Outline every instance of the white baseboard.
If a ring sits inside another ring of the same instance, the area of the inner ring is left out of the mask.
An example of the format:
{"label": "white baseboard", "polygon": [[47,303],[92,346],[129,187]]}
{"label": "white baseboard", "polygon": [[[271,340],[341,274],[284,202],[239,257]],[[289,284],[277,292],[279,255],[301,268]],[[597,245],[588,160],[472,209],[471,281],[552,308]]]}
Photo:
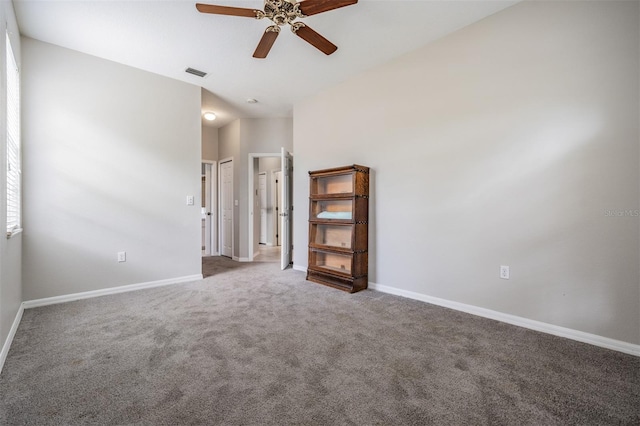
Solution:
{"label": "white baseboard", "polygon": [[384,285],[369,282],[368,288],[377,291],[409,298],[487,318],[553,335],[570,339],[617,351],[636,356],[640,356],[640,345],[629,343],[593,334],[554,325],[483,308],[438,298],[410,291]]}
{"label": "white baseboard", "polygon": [[299,271],[307,273],[307,268],[305,267],[294,264],[293,267],[293,269]]}
{"label": "white baseboard", "polygon": [[72,294],[32,300],[23,302],[22,305],[24,309],[27,309],[55,304],[96,297],[157,287],[187,282],[195,281],[203,279],[202,273],[194,275],[148,282],[109,288]]}
{"label": "white baseboard", "polygon": [[239,262],[250,262],[253,260],[248,257],[240,257],[234,256],[233,255],[232,260]]}
{"label": "white baseboard", "polygon": [[16,333],[19,325],[21,321],[24,310],[23,304],[21,304],[19,308],[11,328],[7,337],[3,345],[2,349],[0,353],[0,373],[1,373],[10,348]]}

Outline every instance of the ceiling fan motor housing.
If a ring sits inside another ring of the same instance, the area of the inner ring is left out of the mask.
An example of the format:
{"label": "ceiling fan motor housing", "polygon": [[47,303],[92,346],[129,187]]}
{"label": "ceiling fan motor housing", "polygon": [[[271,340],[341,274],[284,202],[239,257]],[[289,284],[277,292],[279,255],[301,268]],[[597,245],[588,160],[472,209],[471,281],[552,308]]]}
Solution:
{"label": "ceiling fan motor housing", "polygon": [[283,26],[287,24],[293,25],[293,21],[296,19],[305,17],[299,9],[299,4],[294,0],[265,0],[264,5],[264,12],[260,11],[257,11],[257,19],[267,18],[274,22],[277,26]]}

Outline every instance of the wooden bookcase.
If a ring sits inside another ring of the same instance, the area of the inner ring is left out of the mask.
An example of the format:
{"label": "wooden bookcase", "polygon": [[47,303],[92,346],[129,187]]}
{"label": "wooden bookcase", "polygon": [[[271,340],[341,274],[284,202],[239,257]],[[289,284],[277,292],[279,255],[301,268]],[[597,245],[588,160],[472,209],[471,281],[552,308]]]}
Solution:
{"label": "wooden bookcase", "polygon": [[368,280],[368,208],[369,186],[369,168],[357,165],[308,172],[310,177],[309,235],[309,259],[306,279],[312,281],[353,293],[367,288]]}

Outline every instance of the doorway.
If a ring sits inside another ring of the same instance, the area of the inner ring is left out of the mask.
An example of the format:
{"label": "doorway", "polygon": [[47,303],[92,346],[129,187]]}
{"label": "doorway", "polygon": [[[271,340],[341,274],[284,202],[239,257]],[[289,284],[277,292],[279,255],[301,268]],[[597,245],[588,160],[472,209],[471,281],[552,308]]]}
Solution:
{"label": "doorway", "polygon": [[[268,202],[267,185],[267,172],[260,172],[258,176],[258,194],[260,217],[259,236],[259,245],[269,245],[268,240],[268,218],[267,220],[268,211],[273,209],[272,205]],[[273,246],[273,243],[269,244]]]}
{"label": "doorway", "polygon": [[280,261],[280,248],[276,241],[276,229],[274,225],[278,214],[278,209],[274,195],[277,188],[274,184],[274,174],[279,172],[281,168],[281,159],[278,153],[265,153],[261,154],[249,154],[249,189],[251,196],[249,200],[249,247],[254,249],[249,251],[248,261]]}
{"label": "doorway", "polygon": [[[283,197],[283,185],[292,183],[290,178],[284,179],[283,166],[291,165],[291,157],[283,148],[280,153],[249,153],[248,177],[249,211],[248,218],[249,230],[248,235],[249,261],[280,261],[284,268],[289,266],[291,259],[291,246],[283,247],[282,242],[291,240],[285,238],[283,230],[283,223],[290,224],[290,206],[286,204],[283,211],[283,205],[290,197]],[[264,192],[260,189],[265,186]]]}

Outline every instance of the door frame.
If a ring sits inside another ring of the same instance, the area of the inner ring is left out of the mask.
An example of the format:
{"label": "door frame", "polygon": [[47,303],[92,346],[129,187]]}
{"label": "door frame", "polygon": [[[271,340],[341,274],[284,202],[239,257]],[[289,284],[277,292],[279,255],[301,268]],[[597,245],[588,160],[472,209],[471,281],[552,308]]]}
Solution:
{"label": "door frame", "polygon": [[254,215],[255,199],[254,195],[255,191],[254,181],[254,177],[257,176],[258,172],[254,171],[254,164],[255,160],[265,157],[281,157],[280,151],[275,153],[248,153],[248,190],[247,194],[249,195],[248,200],[248,244],[248,261],[252,262],[259,253],[254,251]]}
{"label": "door frame", "polygon": [[[222,170],[222,164],[227,163],[231,163],[232,171],[233,173],[233,157],[230,157],[219,160],[218,175],[218,228],[221,232],[218,232],[218,241],[219,255],[222,255],[222,249],[223,245],[222,236],[222,182],[221,176]],[[231,189],[232,197],[231,232],[231,257],[233,260],[235,249],[234,226],[235,206],[233,193],[234,181],[233,174],[232,172]]]}

